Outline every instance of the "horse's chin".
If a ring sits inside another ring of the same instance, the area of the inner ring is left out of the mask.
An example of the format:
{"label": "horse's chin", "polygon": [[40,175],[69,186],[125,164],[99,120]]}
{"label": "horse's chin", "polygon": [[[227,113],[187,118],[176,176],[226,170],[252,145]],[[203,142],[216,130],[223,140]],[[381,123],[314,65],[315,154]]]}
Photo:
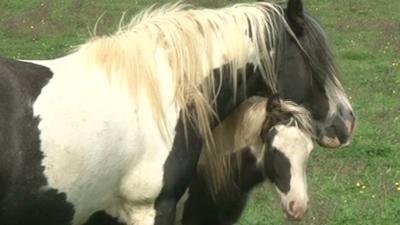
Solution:
{"label": "horse's chin", "polygon": [[289,221],[294,221],[298,222],[302,220],[303,220],[304,215],[303,217],[295,217],[291,216],[288,212],[285,211],[285,219]]}
{"label": "horse's chin", "polygon": [[289,212],[289,210],[282,206],[282,209],[284,213],[285,217],[285,219],[286,219],[290,221],[299,221],[303,220],[307,213],[308,209],[309,208],[305,208],[305,209],[294,214]]}
{"label": "horse's chin", "polygon": [[316,131],[316,142],[322,147],[334,149],[344,147],[349,145],[351,141],[352,133],[353,135],[353,130],[342,129],[338,129],[337,127],[331,125],[331,126],[321,128],[317,127]]}
{"label": "horse's chin", "polygon": [[[334,137],[322,136],[317,139],[317,143],[321,146],[327,148],[335,149],[336,148],[342,147],[344,144],[341,143],[338,137]],[[347,143],[346,144],[347,146]]]}
{"label": "horse's chin", "polygon": [[335,148],[344,147],[349,145],[355,129],[356,123],[353,113],[347,113],[348,116],[338,115],[334,116],[329,124],[317,123],[316,130],[315,128],[317,139],[317,143],[323,147],[330,148]]}

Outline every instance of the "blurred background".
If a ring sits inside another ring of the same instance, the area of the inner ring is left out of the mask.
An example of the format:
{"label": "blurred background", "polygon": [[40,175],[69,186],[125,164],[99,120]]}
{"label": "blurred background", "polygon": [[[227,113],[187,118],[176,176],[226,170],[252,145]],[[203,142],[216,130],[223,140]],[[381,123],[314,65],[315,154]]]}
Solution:
{"label": "blurred background", "polygon": [[[335,150],[316,148],[309,162],[308,175],[311,203],[310,211],[305,220],[295,224],[319,225],[332,224],[341,225],[400,225],[400,12],[400,0],[304,0],[306,10],[318,18],[328,34],[338,59],[342,75],[342,82],[349,95],[358,117],[358,126],[351,145],[345,148]],[[160,5],[171,1],[138,0],[0,0],[0,55],[4,57],[27,59],[48,59],[65,55],[74,47],[84,42],[89,37],[99,17],[103,15],[98,24],[97,35],[111,34],[117,27],[123,12],[127,13],[126,20],[142,9],[154,4]],[[268,184],[258,188],[253,194],[250,202],[239,224],[246,225],[271,224],[293,224],[284,219],[277,194]],[[188,1],[196,6],[217,7],[233,4],[239,1],[229,0],[193,0]]]}

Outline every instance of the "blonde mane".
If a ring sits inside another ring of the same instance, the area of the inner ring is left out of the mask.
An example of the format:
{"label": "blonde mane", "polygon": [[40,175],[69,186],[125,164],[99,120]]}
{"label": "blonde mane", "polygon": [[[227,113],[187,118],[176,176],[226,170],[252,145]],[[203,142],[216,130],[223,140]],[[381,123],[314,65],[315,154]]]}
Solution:
{"label": "blonde mane", "polygon": [[[275,90],[275,57],[270,52],[277,47],[277,27],[284,23],[282,8],[273,3],[239,4],[220,9],[193,9],[191,6],[179,3],[162,7],[158,9],[149,9],[140,13],[126,25],[121,25],[119,31],[110,36],[95,37],[77,50],[84,54],[87,60],[103,69],[111,80],[118,80],[129,89],[133,102],[137,102],[138,91],[144,91],[146,97],[151,104],[153,115],[159,126],[160,132],[166,132],[166,123],[161,100],[157,67],[154,57],[156,50],[161,47],[165,50],[175,89],[174,102],[183,112],[187,119],[198,127],[200,133],[204,138],[207,145],[212,144],[212,139],[209,120],[214,116],[215,96],[219,93],[212,75],[214,67],[226,64],[231,68],[234,86],[238,78],[237,71],[243,70],[247,62],[253,62],[260,70],[268,86]],[[188,104],[194,112],[188,112]],[[216,55],[216,50],[221,53]]]}

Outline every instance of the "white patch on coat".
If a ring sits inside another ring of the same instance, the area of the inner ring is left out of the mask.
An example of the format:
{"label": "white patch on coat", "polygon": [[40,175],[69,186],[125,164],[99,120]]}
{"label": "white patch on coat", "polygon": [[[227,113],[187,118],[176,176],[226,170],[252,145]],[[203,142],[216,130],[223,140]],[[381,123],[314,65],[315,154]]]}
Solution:
{"label": "white patch on coat", "polygon": [[289,159],[291,167],[290,170],[291,173],[290,188],[289,192],[286,194],[283,193],[277,188],[278,193],[280,194],[282,203],[286,210],[290,201],[294,201],[297,206],[301,206],[306,208],[309,200],[307,190],[306,167],[308,158],[313,148],[313,144],[311,138],[302,132],[299,128],[295,127],[290,127],[282,125],[279,125],[275,127],[278,131],[276,135],[273,140],[272,146],[285,155]]}
{"label": "white patch on coat", "polygon": [[[40,132],[41,148],[44,158],[42,163],[49,188],[55,189],[66,194],[68,201],[73,204],[75,213],[72,225],[83,224],[94,211],[105,210],[129,225],[138,224],[142,225],[153,224],[155,213],[153,202],[159,194],[162,187],[163,166],[172,146],[172,141],[166,141],[159,131],[156,123],[151,115],[151,109],[145,97],[141,96],[134,105],[126,88],[121,88],[118,82],[110,81],[101,69],[86,68],[78,52],[66,57],[51,61],[35,61],[35,63],[49,67],[55,75],[44,88],[34,104],[34,114],[40,118],[39,128]],[[170,72],[164,51],[159,48],[155,54],[161,81],[159,89],[162,93],[162,98],[164,112],[168,121],[168,132],[173,135],[178,116],[179,109],[172,103],[173,95],[173,90]]]}

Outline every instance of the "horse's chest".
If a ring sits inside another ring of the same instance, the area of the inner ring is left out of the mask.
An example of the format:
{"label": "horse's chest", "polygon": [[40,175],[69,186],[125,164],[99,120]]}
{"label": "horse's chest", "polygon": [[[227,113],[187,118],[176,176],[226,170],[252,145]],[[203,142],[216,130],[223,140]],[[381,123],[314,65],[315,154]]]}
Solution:
{"label": "horse's chest", "polygon": [[[48,183],[48,187],[66,194],[68,202],[73,203],[75,214],[73,224],[80,224],[95,211],[103,209],[111,209],[118,216],[120,210],[128,204],[152,203],[162,188],[163,166],[172,144],[163,139],[154,120],[151,116],[151,112],[144,102],[143,107],[134,108],[128,94],[120,90],[110,89],[109,85],[104,80],[94,77],[75,83],[65,77],[52,79],[43,90],[34,105],[34,113],[40,117],[39,129],[40,133],[41,149],[44,157],[42,163]],[[166,115],[173,126],[167,127],[172,135],[177,115],[176,110],[171,108],[166,109]]]}

